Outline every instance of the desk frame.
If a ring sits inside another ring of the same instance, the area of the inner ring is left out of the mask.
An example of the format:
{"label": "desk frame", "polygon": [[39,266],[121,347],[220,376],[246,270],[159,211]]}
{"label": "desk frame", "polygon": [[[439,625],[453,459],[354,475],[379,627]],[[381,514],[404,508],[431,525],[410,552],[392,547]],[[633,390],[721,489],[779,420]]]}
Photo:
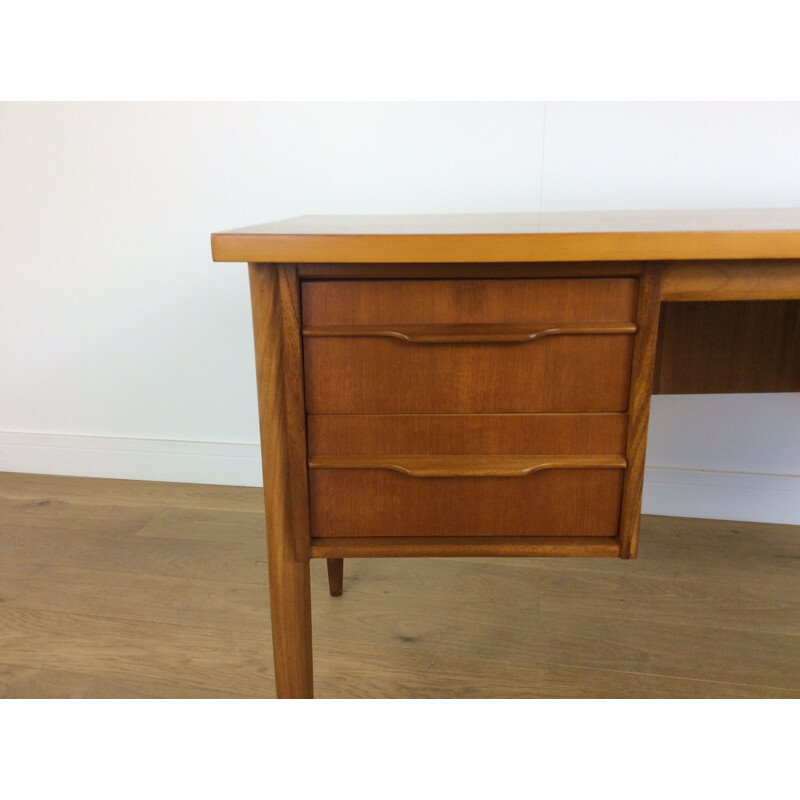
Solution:
{"label": "desk frame", "polygon": [[[738,229],[738,217],[724,230],[671,229],[653,232],[640,228],[594,232],[542,232],[541,227],[510,234],[474,235],[468,219],[462,232],[416,235],[382,229],[386,218],[376,218],[379,231],[362,235],[346,218],[330,218],[327,228],[300,217],[296,227],[279,223],[211,237],[215,260],[249,262],[258,385],[276,684],[278,697],[303,698],[313,697],[309,558],[475,555],[576,556],[617,556],[628,559],[636,556],[648,418],[661,302],[800,300],[800,213],[787,211],[782,215],[798,224],[754,230]],[[637,275],[640,282],[636,339],[629,408],[628,463],[622,501],[620,535],[613,540],[516,539],[361,539],[313,540],[310,535],[300,304],[301,280],[364,278],[596,277],[602,275]],[[749,212],[750,224],[769,212]]]}

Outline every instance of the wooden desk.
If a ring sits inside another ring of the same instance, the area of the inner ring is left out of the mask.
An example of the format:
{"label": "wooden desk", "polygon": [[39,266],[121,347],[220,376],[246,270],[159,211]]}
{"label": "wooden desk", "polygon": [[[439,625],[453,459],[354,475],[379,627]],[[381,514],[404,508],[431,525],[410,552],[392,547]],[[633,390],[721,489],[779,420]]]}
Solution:
{"label": "wooden desk", "polygon": [[636,557],[651,391],[800,391],[800,210],[409,216],[310,216],[212,235],[214,260],[249,262],[258,385],[277,696],[313,697],[309,558],[327,558],[331,593],[341,594],[343,558],[450,555]]}

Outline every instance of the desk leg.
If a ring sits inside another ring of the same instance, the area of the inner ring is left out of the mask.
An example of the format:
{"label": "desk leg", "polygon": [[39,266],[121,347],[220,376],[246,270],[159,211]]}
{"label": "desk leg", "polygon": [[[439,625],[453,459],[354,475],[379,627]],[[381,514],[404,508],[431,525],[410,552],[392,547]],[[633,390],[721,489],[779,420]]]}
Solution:
{"label": "desk leg", "polygon": [[628,465],[624,478],[620,526],[620,557],[625,558],[635,558],[637,554],[648,424],[659,320],[660,300],[660,282],[661,264],[646,265],[639,281],[639,293],[637,309],[637,322],[639,329],[635,339],[628,410],[629,422],[626,449]]}
{"label": "desk leg", "polygon": [[327,569],[329,584],[329,589],[331,596],[336,597],[341,596],[343,592],[343,558],[327,558]]}
{"label": "desk leg", "polygon": [[276,686],[277,696],[281,698],[313,698],[313,680],[310,581],[309,561],[295,561],[290,532],[268,523],[267,539],[268,545],[269,585]]}
{"label": "desk leg", "polygon": [[[293,517],[290,467],[291,449],[287,410],[284,347],[284,329],[277,264],[250,264],[250,281],[255,347],[267,536],[269,583],[277,697],[282,698],[313,698],[310,580],[309,559],[296,552],[294,530],[299,514]],[[304,487],[296,487],[295,501],[299,508],[307,508],[307,502],[301,494]]]}

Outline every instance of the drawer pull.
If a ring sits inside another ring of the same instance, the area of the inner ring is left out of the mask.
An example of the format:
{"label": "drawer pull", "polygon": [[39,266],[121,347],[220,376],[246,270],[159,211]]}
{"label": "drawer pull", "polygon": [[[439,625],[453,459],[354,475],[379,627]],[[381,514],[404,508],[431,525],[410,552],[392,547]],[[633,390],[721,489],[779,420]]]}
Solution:
{"label": "drawer pull", "polygon": [[430,325],[414,325],[391,327],[365,326],[309,326],[302,329],[305,337],[375,337],[392,338],[411,343],[519,343],[531,341],[548,336],[562,335],[609,334],[636,334],[638,325],[631,323],[609,322],[559,324],[533,327],[529,324],[478,324],[460,325],[452,324]]}
{"label": "drawer pull", "polygon": [[573,456],[556,455],[556,456],[401,456],[392,457],[354,456],[314,457],[307,462],[310,469],[379,469],[396,471],[412,477],[522,477],[542,470],[561,469],[596,469],[601,468],[624,469],[627,465],[626,458],[617,455]]}

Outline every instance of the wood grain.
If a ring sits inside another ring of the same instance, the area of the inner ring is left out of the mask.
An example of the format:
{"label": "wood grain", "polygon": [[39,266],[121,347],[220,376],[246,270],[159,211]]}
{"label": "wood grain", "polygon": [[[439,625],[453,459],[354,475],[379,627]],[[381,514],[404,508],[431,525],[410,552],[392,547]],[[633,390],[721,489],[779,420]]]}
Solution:
{"label": "wood grain", "polygon": [[[284,333],[292,327],[284,321],[283,310],[287,289],[282,292],[277,268],[256,264],[250,266],[250,284],[254,331],[265,505],[267,522],[267,536],[275,676],[278,696],[284,698],[307,698],[313,695],[309,561],[296,558],[292,526],[292,504],[300,493],[290,482],[295,472],[290,470],[291,457],[297,454],[297,440],[292,444],[292,422],[296,420],[296,412],[287,417],[287,403],[292,402],[296,408],[297,397],[286,398],[286,386],[295,387],[299,376],[284,378],[286,349],[291,352],[292,342],[284,346]],[[297,366],[295,356],[289,365],[290,371]],[[306,508],[295,507],[301,513]]]}
{"label": "wood grain", "polygon": [[0,498],[31,502],[30,507],[34,508],[39,503],[62,503],[74,508],[80,506],[91,506],[93,516],[108,507],[139,507],[145,516],[150,517],[161,508],[184,508],[194,511],[212,510],[237,512],[245,511],[263,514],[263,497],[251,488],[197,484],[135,481],[122,479],[89,481],[84,477],[4,472],[0,471]]}
{"label": "wood grain", "polygon": [[784,301],[673,302],[662,303],[653,389],[654,394],[671,394],[782,392],[800,392],[800,300]]}
{"label": "wood grain", "polygon": [[[414,643],[413,637],[403,633],[396,644],[380,645],[351,643],[348,656],[332,645],[317,648],[318,659],[326,666],[319,679],[319,696],[341,698],[479,699],[488,697],[509,699],[552,698],[600,699],[639,698],[698,698],[799,698],[798,690],[647,673],[637,669],[617,670],[570,664],[536,661],[515,657],[502,658],[448,650],[433,652]],[[344,636],[350,631],[340,630]]]}
{"label": "wood grain", "polygon": [[454,414],[410,415],[308,415],[308,457],[345,455],[350,456],[413,455],[544,455],[555,453],[566,455],[624,455],[627,429],[627,416],[621,413],[593,414],[496,414],[462,415]]}
{"label": "wood grain", "polygon": [[411,347],[392,339],[308,338],[305,342],[306,406],[309,414],[527,413],[532,412],[621,412],[627,410],[633,336],[611,335],[548,337],[532,344],[430,344]]}
{"label": "wood grain", "polygon": [[662,265],[656,263],[648,266],[639,280],[639,293],[637,307],[637,321],[639,331],[636,337],[630,383],[629,418],[626,453],[628,467],[625,473],[619,531],[621,543],[620,554],[621,558],[635,558],[637,552],[650,404],[655,360],[660,306],[660,294]]}
{"label": "wood grain", "polygon": [[[420,565],[422,572],[406,589],[393,584],[391,562],[379,559],[361,562],[353,558],[351,581],[343,597],[366,639],[377,644],[402,646],[421,652],[449,655],[454,653],[500,659],[511,658],[542,664],[549,663],[677,677],[691,675],[700,680],[757,686],[769,673],[772,690],[797,691],[800,687],[800,643],[796,634],[775,633],[710,622],[717,618],[707,602],[701,603],[704,611],[691,622],[648,617],[648,586],[640,584],[631,591],[614,592],[617,609],[604,602],[602,614],[592,612],[588,601],[580,614],[560,610],[554,595],[553,575],[561,575],[556,586],[566,586],[571,580],[574,565],[603,574],[626,564],[634,572],[636,563],[613,559],[514,560],[520,565],[517,585],[503,601],[503,617],[487,620],[479,609],[487,604],[500,584],[489,573],[457,572],[453,561],[443,561],[444,569],[426,570],[427,560],[411,562],[410,570]],[[328,633],[356,632],[355,620],[345,615],[336,617]],[[359,601],[351,592],[365,592],[369,582],[372,590]],[[380,570],[373,581],[369,578],[372,563]],[[545,580],[547,603],[540,592],[540,580]],[[459,594],[475,593],[472,602],[459,598]],[[663,584],[651,587],[653,592],[664,591]],[[413,609],[417,612],[412,620],[406,614]],[[672,593],[677,598],[686,586]]]}
{"label": "wood grain", "polygon": [[[97,519],[81,524],[81,516],[70,519],[59,505],[50,504],[37,511],[42,526],[27,520],[18,523],[4,522],[0,530],[0,550],[13,555],[15,572],[23,565],[32,565],[43,562],[63,568],[85,567],[102,571],[147,573],[177,580],[185,579],[226,582],[236,580],[262,585],[266,578],[263,551],[257,560],[250,557],[250,547],[230,541],[178,540],[174,538],[142,537],[135,535],[135,529],[143,524],[129,514],[129,509],[120,510],[104,521]],[[59,538],[52,535],[53,518],[57,520],[57,529],[65,534]],[[0,551],[0,565],[10,575],[11,568]],[[237,524],[237,515],[231,513],[231,524]],[[163,517],[153,517],[150,521],[155,524]],[[259,534],[263,544],[263,526]]]}
{"label": "wood grain", "polygon": [[662,300],[667,301],[708,301],[795,299],[800,297],[800,253],[794,253],[789,257],[796,260],[783,259],[772,261],[695,261],[674,262],[665,265],[662,280]]}
{"label": "wood grain", "polygon": [[458,536],[616,536],[618,532],[623,469],[589,468],[548,470],[523,478],[489,477],[434,477],[419,479],[383,469],[311,469],[309,477],[311,504],[311,528],[313,537]]}
{"label": "wood grain", "polygon": [[230,698],[248,699],[254,695],[229,690],[221,680],[216,687],[198,686],[188,686],[180,679],[171,681],[154,678],[133,678],[111,675],[102,671],[88,671],[63,668],[47,669],[10,664],[0,664],[0,698],[39,699],[216,699],[223,695]]}
{"label": "wood grain", "polygon": [[287,458],[289,496],[288,500],[291,514],[291,526],[295,557],[299,560],[307,560],[309,556],[310,537],[309,530],[307,471],[306,469],[307,453],[304,397],[302,340],[300,333],[301,326],[300,289],[295,267],[291,265],[281,265],[277,268],[281,307],[282,333],[281,339],[283,348],[282,358],[285,399]]}
{"label": "wood grain", "polygon": [[631,278],[496,280],[488,278],[480,280],[435,280],[315,281],[302,283],[303,327],[334,327],[404,325],[532,324],[539,325],[635,321],[636,280]]}
{"label": "wood grain", "polygon": [[[90,566],[91,561],[77,561],[78,566],[61,566],[51,555],[51,550],[45,546],[39,560],[27,558],[3,563],[2,596],[4,603],[46,611],[80,614],[93,613],[120,620],[159,622],[165,625],[189,625],[203,628],[211,635],[214,631],[249,632],[264,630],[268,620],[267,567],[263,561],[258,565],[259,583],[253,582],[251,570],[227,568],[227,581],[208,577],[183,577],[168,573],[168,564],[143,564],[136,573],[132,555],[128,555],[129,562],[104,569]],[[183,544],[187,557],[192,553],[204,566],[212,563],[209,553]]]}
{"label": "wood grain", "polygon": [[[2,664],[35,665],[47,670],[62,670],[66,664],[80,673],[108,675],[117,680],[182,683],[187,697],[196,689],[203,693],[224,691],[225,686],[239,686],[234,691],[243,695],[263,696],[265,686],[270,686],[269,639],[266,633],[237,634],[217,631],[210,635],[199,627],[192,629],[159,623],[112,619],[101,616],[35,610],[23,607],[7,607],[0,613],[0,638],[3,642]],[[183,654],[176,653],[176,636],[183,644]]]}

